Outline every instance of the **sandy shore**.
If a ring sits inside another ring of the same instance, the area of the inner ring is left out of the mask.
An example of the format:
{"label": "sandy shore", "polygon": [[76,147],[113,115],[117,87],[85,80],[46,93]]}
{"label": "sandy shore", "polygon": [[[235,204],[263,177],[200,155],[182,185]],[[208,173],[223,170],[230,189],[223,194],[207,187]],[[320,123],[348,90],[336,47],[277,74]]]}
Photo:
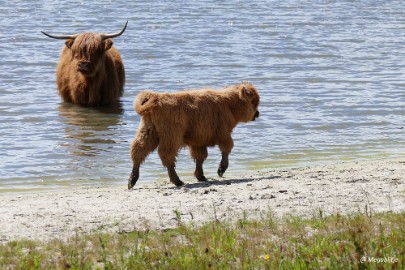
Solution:
{"label": "sandy shore", "polygon": [[145,185],[137,185],[133,191],[126,190],[126,182],[121,186],[83,188],[55,191],[0,194],[0,243],[22,238],[39,239],[64,238],[79,233],[90,233],[98,230],[114,232],[138,229],[160,229],[177,226],[175,211],[179,212],[183,221],[192,221],[195,225],[211,220],[236,220],[243,217],[260,218],[270,209],[278,217],[291,213],[310,217],[319,213],[320,208],[324,214],[374,211],[405,211],[405,159],[395,159],[340,163],[336,164],[283,170],[273,170],[241,176],[229,175],[221,179],[216,178],[200,184],[193,179],[182,179],[187,183],[185,187],[176,188],[167,180],[157,183]]}

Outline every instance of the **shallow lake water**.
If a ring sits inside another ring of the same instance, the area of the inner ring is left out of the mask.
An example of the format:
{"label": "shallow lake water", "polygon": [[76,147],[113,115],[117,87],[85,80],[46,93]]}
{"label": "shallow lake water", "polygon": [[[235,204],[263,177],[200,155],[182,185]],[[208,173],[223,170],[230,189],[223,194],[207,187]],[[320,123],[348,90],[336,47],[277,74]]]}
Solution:
{"label": "shallow lake water", "polygon": [[[202,1],[195,2],[179,1],[6,1],[0,5],[1,23],[0,28],[0,191],[15,191],[92,185],[103,183],[125,185],[131,169],[129,146],[140,120],[132,108],[133,98],[143,89],[167,92],[193,88],[218,88],[249,80],[259,89],[261,97],[259,121],[239,125],[233,132],[235,146],[230,158],[229,174],[238,175],[265,169],[307,165],[346,160],[404,156],[405,144],[405,5],[400,1]],[[118,109],[89,109],[63,103],[58,95],[55,80],[55,69],[64,41],[46,38],[40,31],[56,34],[72,34],[87,31],[112,33],[120,30],[128,19],[128,28],[122,36],[114,39],[114,44],[122,54],[126,70],[125,93]],[[152,153],[142,166],[139,184],[168,178],[156,152]],[[194,163],[185,149],[179,155],[177,167],[180,177],[187,181],[193,178]],[[211,148],[204,168],[207,178],[215,177],[220,154],[217,148]]]}

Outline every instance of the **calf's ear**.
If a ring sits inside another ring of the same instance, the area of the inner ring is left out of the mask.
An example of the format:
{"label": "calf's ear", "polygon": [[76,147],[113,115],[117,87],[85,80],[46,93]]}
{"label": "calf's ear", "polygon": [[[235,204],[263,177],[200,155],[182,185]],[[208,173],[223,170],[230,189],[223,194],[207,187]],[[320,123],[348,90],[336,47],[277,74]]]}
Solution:
{"label": "calf's ear", "polygon": [[245,87],[243,87],[242,90],[243,95],[248,97],[252,95],[252,91],[249,89]]}
{"label": "calf's ear", "polygon": [[103,41],[104,43],[104,51],[105,51],[109,50],[112,46],[113,45],[113,41],[111,39],[107,39]]}

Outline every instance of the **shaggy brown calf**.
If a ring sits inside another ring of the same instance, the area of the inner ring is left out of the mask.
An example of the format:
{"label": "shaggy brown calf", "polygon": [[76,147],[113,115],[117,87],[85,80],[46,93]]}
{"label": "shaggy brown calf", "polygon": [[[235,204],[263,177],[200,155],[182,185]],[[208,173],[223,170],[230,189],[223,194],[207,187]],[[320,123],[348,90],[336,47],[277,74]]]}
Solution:
{"label": "shaggy brown calf", "polygon": [[133,168],[128,183],[128,189],[133,188],[139,177],[139,171],[140,165],[152,151],[158,148],[158,153],[163,164],[167,169],[171,182],[177,186],[185,184],[179,178],[175,170],[176,155],[181,147],[189,146],[191,157],[196,161],[195,177],[200,181],[206,181],[203,171],[203,163],[207,156],[207,147],[218,145],[223,155],[217,172],[221,178],[228,167],[228,156],[233,147],[232,130],[240,122],[254,121],[259,115],[258,109],[259,101],[259,94],[253,85],[249,83],[243,83],[235,86],[228,87],[221,91],[211,90],[194,90],[171,93],[156,93],[148,91],[141,92],[136,98],[134,104],[135,111],[142,116],[136,136],[131,145],[131,156],[133,163]]}
{"label": "shaggy brown calf", "polygon": [[125,31],[128,21],[120,32],[113,34],[84,33],[80,34],[65,36],[56,36],[41,32],[46,36],[57,39],[66,39],[65,46],[62,51],[56,73],[57,82],[59,93],[64,101],[84,106],[93,106],[112,105],[117,104],[120,97],[122,96],[125,79],[125,72],[123,63],[120,55],[117,49],[113,46],[112,38],[120,36]]}

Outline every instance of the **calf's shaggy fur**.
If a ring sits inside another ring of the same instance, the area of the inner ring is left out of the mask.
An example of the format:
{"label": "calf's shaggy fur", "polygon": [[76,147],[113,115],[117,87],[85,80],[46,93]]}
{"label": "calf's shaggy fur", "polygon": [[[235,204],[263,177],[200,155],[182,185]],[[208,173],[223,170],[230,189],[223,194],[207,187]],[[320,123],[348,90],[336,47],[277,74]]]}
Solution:
{"label": "calf's shaggy fur", "polygon": [[203,163],[207,156],[207,147],[218,145],[222,153],[222,157],[218,170],[218,175],[222,177],[228,166],[228,156],[233,147],[232,130],[240,122],[254,121],[258,116],[259,95],[255,87],[250,83],[243,83],[220,90],[214,90],[208,89],[184,91],[172,93],[157,93],[149,91],[143,91],[136,98],[134,104],[135,111],[142,116],[136,136],[131,145],[131,156],[133,163],[132,171],[128,181],[128,189],[133,188],[139,177],[140,164],[144,162],[147,156],[157,148],[161,161],[167,169],[171,182],[177,186],[185,184],[179,178],[175,170],[176,157],[180,148],[188,146],[192,157],[196,162],[195,177],[200,181],[206,181],[203,171]]}

